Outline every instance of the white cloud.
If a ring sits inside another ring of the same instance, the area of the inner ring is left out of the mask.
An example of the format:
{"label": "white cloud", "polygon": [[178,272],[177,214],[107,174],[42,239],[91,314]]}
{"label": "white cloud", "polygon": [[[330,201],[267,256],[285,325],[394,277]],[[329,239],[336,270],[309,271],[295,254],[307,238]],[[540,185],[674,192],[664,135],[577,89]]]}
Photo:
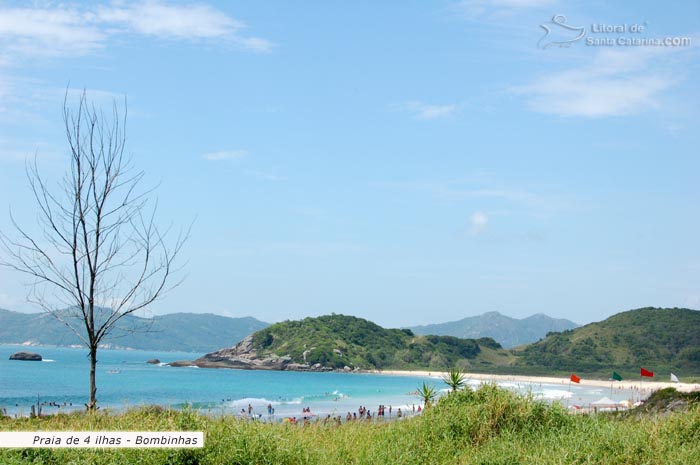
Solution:
{"label": "white cloud", "polygon": [[455,113],[458,109],[457,105],[453,104],[434,105],[416,101],[411,101],[391,106],[398,110],[407,112],[412,114],[415,119],[422,120],[431,120],[449,116]]}
{"label": "white cloud", "polygon": [[147,0],[133,3],[114,2],[108,5],[82,7],[66,6],[62,5],[30,8],[0,8],[0,63],[14,63],[25,59],[50,56],[80,56],[90,54],[105,47],[110,38],[130,34],[166,39],[191,41],[216,40],[227,42],[246,50],[256,52],[268,52],[273,46],[272,42],[256,37],[250,37],[242,33],[246,25],[221,11],[207,5],[196,3],[184,4],[173,4],[158,0]]}
{"label": "white cloud", "polygon": [[101,48],[106,37],[106,33],[98,28],[92,23],[90,15],[68,7],[59,7],[51,9],[13,8],[0,8],[0,43],[3,49],[4,61],[9,61],[8,55],[16,57],[61,55],[62,56],[77,56],[92,52],[97,49]]}
{"label": "white cloud", "polygon": [[511,90],[526,97],[530,108],[537,112],[571,116],[597,117],[627,115],[638,113],[660,106],[661,93],[676,84],[681,79],[660,65],[664,56],[673,51],[667,49],[637,48],[636,49],[618,50],[605,49],[598,52],[592,61],[586,65],[546,75],[527,85],[513,88]]}
{"label": "white cloud", "polygon": [[238,44],[243,48],[250,51],[262,53],[270,52],[274,48],[275,44],[268,40],[256,37],[235,37],[234,42]]}
{"label": "white cloud", "polygon": [[419,119],[434,119],[450,115],[456,110],[456,105],[426,105],[421,108],[416,116]]}
{"label": "white cloud", "polygon": [[209,161],[213,161],[234,160],[243,158],[248,155],[248,151],[244,150],[233,150],[229,151],[221,151],[213,152],[202,155],[202,158]]}
{"label": "white cloud", "polygon": [[557,3],[557,0],[462,0],[453,5],[453,9],[464,15],[468,18],[475,18],[491,14],[496,15],[513,14],[526,9],[549,7]]}
{"label": "white cloud", "polygon": [[135,33],[163,38],[188,39],[217,38],[225,37],[236,32],[242,28],[243,24],[229,17],[222,12],[206,5],[197,4],[187,5],[170,5],[160,1],[148,0],[142,3],[124,4],[114,4],[108,7],[97,7],[95,18],[97,22],[104,23],[111,26],[121,26]]}
{"label": "white cloud", "polygon": [[471,232],[473,235],[477,235],[483,232],[487,227],[489,222],[489,218],[487,214],[481,211],[476,211],[478,212],[473,213],[470,218]]}

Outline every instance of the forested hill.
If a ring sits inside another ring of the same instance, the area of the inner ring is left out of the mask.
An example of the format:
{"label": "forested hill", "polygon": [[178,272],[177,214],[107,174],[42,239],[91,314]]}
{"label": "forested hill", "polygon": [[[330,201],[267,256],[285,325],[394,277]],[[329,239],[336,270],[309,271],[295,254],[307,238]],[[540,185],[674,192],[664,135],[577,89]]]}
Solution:
{"label": "forested hill", "polygon": [[487,359],[507,357],[507,353],[492,338],[462,339],[449,336],[420,336],[407,329],[385,329],[374,323],[357,317],[333,314],[314,318],[276,323],[253,334],[252,347],[259,357],[271,354],[289,355],[294,363],[317,364],[330,368],[388,369],[414,368],[443,369],[453,366],[475,369],[484,367]]}
{"label": "forested hill", "polygon": [[618,313],[603,321],[589,324],[576,329],[550,334],[543,340],[516,350],[517,360],[515,366],[524,369],[540,371],[544,373],[569,372],[593,373],[610,376],[613,370],[625,377],[639,377],[640,366],[652,370],[667,379],[671,371],[681,376],[685,373],[700,374],[700,311],[678,308],[653,308],[649,307]]}
{"label": "forested hill", "polygon": [[[123,319],[120,326],[128,331],[115,330],[113,336],[102,341],[110,347],[149,350],[195,352],[206,352],[234,344],[255,331],[269,325],[252,317],[234,318],[211,314],[195,313],[174,313],[146,318],[129,315]],[[61,346],[82,345],[81,340],[68,328],[48,313],[23,313],[0,309],[0,344],[57,345]],[[80,327],[79,322],[75,321],[76,327]]]}

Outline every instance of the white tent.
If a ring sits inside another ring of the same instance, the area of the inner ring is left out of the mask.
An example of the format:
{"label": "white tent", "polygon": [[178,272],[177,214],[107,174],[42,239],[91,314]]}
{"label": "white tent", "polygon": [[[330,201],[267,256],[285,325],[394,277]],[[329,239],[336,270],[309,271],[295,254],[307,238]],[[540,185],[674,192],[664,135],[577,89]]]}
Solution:
{"label": "white tent", "polygon": [[619,404],[608,397],[604,397],[594,402],[590,403],[590,406],[594,408],[595,411],[602,410],[618,410]]}
{"label": "white tent", "polygon": [[617,406],[618,404],[617,402],[607,397],[604,397],[590,404],[592,406],[600,407],[604,407]]}

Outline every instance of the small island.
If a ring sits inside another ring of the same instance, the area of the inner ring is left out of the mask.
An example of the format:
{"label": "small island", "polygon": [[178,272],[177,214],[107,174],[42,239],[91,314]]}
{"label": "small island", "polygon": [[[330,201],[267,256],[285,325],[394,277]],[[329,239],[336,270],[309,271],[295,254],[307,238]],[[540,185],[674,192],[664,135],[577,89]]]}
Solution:
{"label": "small island", "polygon": [[10,355],[9,360],[32,361],[42,361],[43,359],[41,355],[36,353],[23,351],[21,351]]}

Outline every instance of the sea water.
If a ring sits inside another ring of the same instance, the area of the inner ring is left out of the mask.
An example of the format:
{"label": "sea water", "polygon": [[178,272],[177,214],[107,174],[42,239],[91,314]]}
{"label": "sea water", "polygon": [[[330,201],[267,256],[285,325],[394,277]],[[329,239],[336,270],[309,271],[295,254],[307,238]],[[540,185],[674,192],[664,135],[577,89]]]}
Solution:
{"label": "sea water", "polygon": [[[192,360],[202,355],[190,353],[100,349],[98,353],[97,376],[97,398],[99,407],[117,410],[147,405],[181,408],[186,405],[211,413],[237,414],[251,406],[255,417],[269,420],[268,405],[274,408],[273,420],[289,416],[301,416],[302,408],[308,407],[317,415],[345,415],[363,406],[374,413],[379,405],[391,406],[394,415],[398,408],[411,415],[420,403],[416,391],[424,382],[445,393],[447,388],[439,378],[420,376],[394,376],[360,373],[328,373],[215,369],[203,369],[192,367],[170,367],[165,363],[180,360]],[[0,344],[0,409],[4,408],[9,415],[28,415],[32,404],[42,404],[43,414],[83,409],[88,398],[89,362],[87,349],[56,347],[25,347]],[[546,400],[584,405],[606,395],[618,401],[629,399],[634,393],[593,387],[501,382],[503,387]],[[10,355],[23,349],[39,353],[45,358],[43,362],[9,361]],[[162,364],[148,364],[146,360],[158,358]],[[470,380],[468,384],[474,388],[480,381]]]}

